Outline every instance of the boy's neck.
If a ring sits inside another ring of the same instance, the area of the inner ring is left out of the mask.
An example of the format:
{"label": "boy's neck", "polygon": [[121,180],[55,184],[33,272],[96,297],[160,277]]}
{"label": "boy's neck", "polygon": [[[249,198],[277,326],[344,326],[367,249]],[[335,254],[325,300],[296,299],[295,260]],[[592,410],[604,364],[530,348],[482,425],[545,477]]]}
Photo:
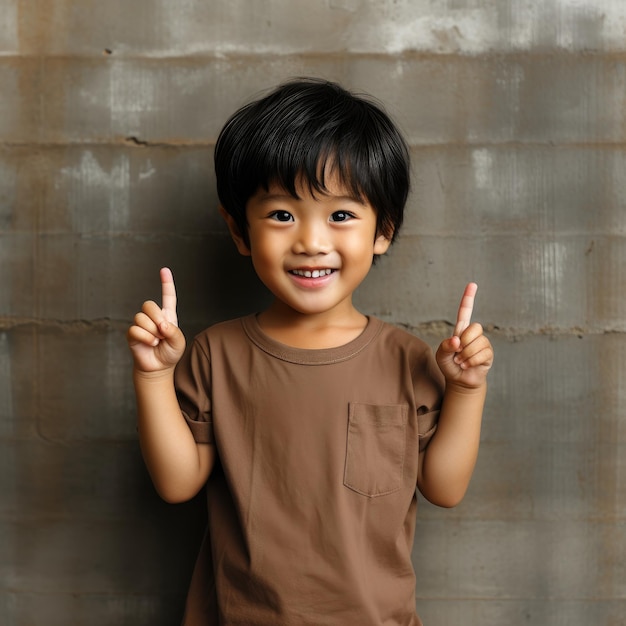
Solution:
{"label": "boy's neck", "polygon": [[303,314],[288,307],[276,299],[270,307],[258,315],[258,322],[264,333],[274,340],[294,348],[307,349],[322,349],[338,347],[344,345],[357,338],[363,331],[368,323],[368,318],[357,310],[351,303],[339,311],[325,312],[317,314]]}

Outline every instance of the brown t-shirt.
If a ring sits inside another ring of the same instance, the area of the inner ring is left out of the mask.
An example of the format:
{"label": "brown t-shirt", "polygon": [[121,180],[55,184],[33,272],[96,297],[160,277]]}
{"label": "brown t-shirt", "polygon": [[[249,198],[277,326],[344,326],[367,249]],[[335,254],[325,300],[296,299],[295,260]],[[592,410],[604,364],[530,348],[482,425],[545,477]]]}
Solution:
{"label": "brown t-shirt", "polygon": [[425,447],[436,428],[444,381],[429,346],[415,336],[372,317],[360,337],[341,347],[316,350],[295,349],[272,340],[260,329],[255,315],[215,325],[197,336],[175,371],[179,404],[197,441],[216,446],[217,462],[207,483],[208,528],[191,581],[183,626],[235,625],[256,626],[341,626],[420,625],[415,609],[415,582],[411,553],[415,528],[418,451]]}

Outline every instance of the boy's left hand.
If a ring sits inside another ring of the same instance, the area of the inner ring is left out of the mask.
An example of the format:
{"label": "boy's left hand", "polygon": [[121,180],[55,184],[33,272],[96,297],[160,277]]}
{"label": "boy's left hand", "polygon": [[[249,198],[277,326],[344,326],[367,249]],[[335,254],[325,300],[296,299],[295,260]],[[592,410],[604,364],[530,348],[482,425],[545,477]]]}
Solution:
{"label": "boy's left hand", "polygon": [[475,323],[471,323],[471,318],[477,286],[475,283],[469,283],[466,287],[459,309],[454,333],[452,337],[443,341],[437,350],[436,357],[438,365],[447,381],[468,388],[478,388],[485,383],[487,373],[493,363],[493,350],[490,342],[483,333],[482,325]]}

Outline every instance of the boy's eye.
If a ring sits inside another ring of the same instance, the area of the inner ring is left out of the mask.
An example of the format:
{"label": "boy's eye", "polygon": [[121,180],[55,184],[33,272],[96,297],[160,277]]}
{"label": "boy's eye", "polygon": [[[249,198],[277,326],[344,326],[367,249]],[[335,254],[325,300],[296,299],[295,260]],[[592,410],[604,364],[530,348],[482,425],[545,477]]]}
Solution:
{"label": "boy's eye", "polygon": [[281,211],[275,211],[271,213],[269,217],[277,221],[284,222],[293,221],[293,216],[288,211],[284,211],[280,210]]}
{"label": "boy's eye", "polygon": [[343,222],[351,219],[355,216],[354,215],[348,212],[344,211],[337,211],[333,213],[331,217],[331,221],[336,222]]}

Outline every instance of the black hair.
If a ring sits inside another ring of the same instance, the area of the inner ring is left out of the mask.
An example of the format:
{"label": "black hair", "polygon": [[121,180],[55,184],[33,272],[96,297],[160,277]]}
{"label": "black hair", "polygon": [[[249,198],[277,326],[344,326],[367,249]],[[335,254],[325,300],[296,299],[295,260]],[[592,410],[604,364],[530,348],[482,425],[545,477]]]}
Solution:
{"label": "black hair", "polygon": [[265,96],[242,107],[231,116],[221,131],[215,147],[215,164],[218,197],[222,206],[233,217],[245,242],[249,244],[246,215],[246,202],[261,188],[267,190],[270,184],[278,184],[295,198],[299,197],[296,190],[298,184],[308,184],[311,193],[326,193],[325,176],[332,172],[358,201],[368,200],[377,213],[377,235],[383,235],[393,242],[401,226],[410,184],[410,160],[408,147],[403,137],[381,105],[368,96],[352,93],[335,83],[315,78],[301,78],[282,84]]}

